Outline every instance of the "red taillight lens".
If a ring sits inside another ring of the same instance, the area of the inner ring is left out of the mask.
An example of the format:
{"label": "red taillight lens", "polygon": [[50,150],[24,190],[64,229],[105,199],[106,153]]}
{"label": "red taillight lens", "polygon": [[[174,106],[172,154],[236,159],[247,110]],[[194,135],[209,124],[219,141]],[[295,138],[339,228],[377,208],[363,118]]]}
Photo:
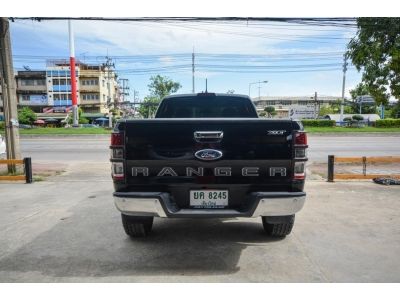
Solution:
{"label": "red taillight lens", "polygon": [[295,145],[307,145],[307,136],[305,132],[296,132],[295,139]]}
{"label": "red taillight lens", "polygon": [[123,134],[121,133],[112,133],[111,136],[111,146],[122,146],[123,144]]}

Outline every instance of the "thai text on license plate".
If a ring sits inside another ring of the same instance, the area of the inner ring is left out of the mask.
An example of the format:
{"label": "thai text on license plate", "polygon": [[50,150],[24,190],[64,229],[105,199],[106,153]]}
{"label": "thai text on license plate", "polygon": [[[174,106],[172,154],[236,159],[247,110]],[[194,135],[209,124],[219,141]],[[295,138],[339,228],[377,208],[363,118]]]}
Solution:
{"label": "thai text on license plate", "polygon": [[197,208],[223,208],[228,206],[228,190],[190,190],[190,206]]}

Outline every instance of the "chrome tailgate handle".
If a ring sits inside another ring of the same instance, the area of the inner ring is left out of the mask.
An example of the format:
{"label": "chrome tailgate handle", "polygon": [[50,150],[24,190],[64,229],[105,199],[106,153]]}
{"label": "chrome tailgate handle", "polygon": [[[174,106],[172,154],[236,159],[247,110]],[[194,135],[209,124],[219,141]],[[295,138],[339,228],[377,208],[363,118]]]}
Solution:
{"label": "chrome tailgate handle", "polygon": [[200,142],[209,141],[220,141],[223,137],[223,131],[195,131],[194,134],[194,138],[195,140]]}

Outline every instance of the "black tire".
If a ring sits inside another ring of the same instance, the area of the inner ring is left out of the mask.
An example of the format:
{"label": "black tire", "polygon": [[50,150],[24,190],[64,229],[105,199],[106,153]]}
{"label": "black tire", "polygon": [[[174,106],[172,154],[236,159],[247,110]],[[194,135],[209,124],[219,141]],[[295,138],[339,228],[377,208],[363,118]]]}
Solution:
{"label": "black tire", "polygon": [[267,234],[272,237],[284,237],[289,234],[290,234],[294,225],[295,217],[295,215],[292,215],[288,216],[267,217],[263,216],[262,221],[264,229]]}
{"label": "black tire", "polygon": [[143,237],[148,236],[151,231],[154,217],[142,216],[130,216],[122,214],[121,213],[123,228],[124,226],[125,233],[131,237]]}

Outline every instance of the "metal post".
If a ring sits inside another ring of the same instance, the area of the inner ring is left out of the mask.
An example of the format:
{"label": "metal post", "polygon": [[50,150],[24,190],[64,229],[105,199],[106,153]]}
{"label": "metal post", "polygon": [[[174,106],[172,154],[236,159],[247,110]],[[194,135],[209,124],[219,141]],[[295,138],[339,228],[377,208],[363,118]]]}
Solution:
{"label": "metal post", "polygon": [[74,41],[73,28],[71,20],[68,20],[69,38],[70,61],[70,68],[71,90],[72,103],[73,115],[73,127],[78,127],[79,125],[78,115],[77,98],[76,78],[75,63],[75,52]]}
{"label": "metal post", "polygon": [[[16,95],[16,90],[13,69],[12,54],[10,33],[9,26],[9,22],[7,18],[0,18],[0,73],[2,88],[5,123],[5,139],[6,143],[7,159],[20,159],[20,152],[18,124],[17,102]],[[15,172],[15,165],[8,165],[8,170],[11,174]]]}
{"label": "metal post", "polygon": [[330,182],[334,182],[334,155],[328,155],[328,180],[326,181]]}
{"label": "metal post", "polygon": [[363,166],[363,175],[366,176],[366,169],[367,159],[364,155],[362,158]]}
{"label": "metal post", "polygon": [[342,92],[342,96],[340,110],[340,125],[342,125],[343,119],[344,104],[345,90],[346,73],[347,69],[347,55],[345,54],[344,56],[343,71]]}
{"label": "metal post", "polygon": [[27,157],[23,159],[24,163],[25,173],[26,179],[26,183],[31,183],[33,182],[32,169],[31,157]]}

